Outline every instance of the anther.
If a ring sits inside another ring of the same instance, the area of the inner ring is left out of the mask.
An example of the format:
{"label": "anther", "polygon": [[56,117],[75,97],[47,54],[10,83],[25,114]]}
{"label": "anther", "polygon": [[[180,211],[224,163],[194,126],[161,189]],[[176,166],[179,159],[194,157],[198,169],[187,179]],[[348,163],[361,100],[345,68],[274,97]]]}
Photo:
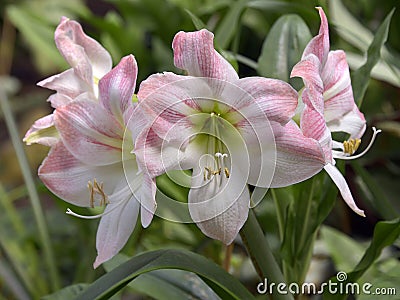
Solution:
{"label": "anther", "polygon": [[347,141],[343,141],[344,153],[351,155],[355,153],[360,145],[361,141],[361,139],[351,139]]}
{"label": "anther", "polygon": [[95,200],[94,198],[95,194],[96,194],[100,195],[101,199],[100,202],[100,206],[106,205],[108,203],[108,199],[107,196],[104,191],[103,184],[104,183],[100,183],[100,185],[94,178],[93,183],[89,181],[87,185],[90,193],[90,198],[89,203],[91,208],[94,208],[94,204]]}

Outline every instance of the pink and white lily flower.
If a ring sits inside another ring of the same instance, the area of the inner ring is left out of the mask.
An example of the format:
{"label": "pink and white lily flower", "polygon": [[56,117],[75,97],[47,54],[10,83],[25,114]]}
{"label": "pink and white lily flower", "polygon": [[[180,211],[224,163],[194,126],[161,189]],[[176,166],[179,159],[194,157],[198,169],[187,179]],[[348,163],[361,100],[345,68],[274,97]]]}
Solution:
{"label": "pink and white lily flower", "polygon": [[[362,153],[353,156],[360,144],[360,139],[366,130],[366,122],[364,116],[359,110],[354,100],[352,90],[349,69],[345,54],[343,50],[330,51],[328,24],[326,16],[322,8],[318,8],[321,20],[319,34],[312,39],[306,47],[302,56],[302,60],[292,69],[291,77],[299,76],[303,79],[305,86],[302,95],[304,106],[301,116],[300,124],[304,135],[318,141],[322,147],[326,164],[324,168],[339,189],[343,198],[350,208],[358,214],[364,216],[364,212],[357,207],[347,184],[343,176],[335,166],[335,158],[344,159],[355,159],[365,154],[371,146],[380,130],[373,129],[373,137],[368,147]],[[347,132],[350,136],[349,141],[339,142],[332,139],[331,132]]]}
{"label": "pink and white lily flower", "polygon": [[67,213],[88,219],[101,217],[98,229],[96,243],[98,255],[94,264],[95,268],[118,253],[125,244],[134,229],[142,202],[141,215],[141,222],[144,227],[149,225],[154,214],[144,208],[154,206],[155,184],[153,180],[139,171],[135,156],[131,153],[136,130],[130,130],[126,125],[131,117],[137,126],[143,126],[141,115],[132,101],[136,82],[137,70],[136,60],[130,55],[123,58],[117,66],[99,80],[99,93],[98,100],[90,93],[81,94],[70,103],[63,106],[58,106],[54,113],[54,123],[61,139],[52,147],[49,154],[39,169],[39,176],[46,186],[55,194],[64,200],[75,205],[84,207],[105,206],[104,212],[97,216],[80,216],[68,209]]}
{"label": "pink and white lily flower", "polygon": [[[303,180],[305,175],[312,176],[323,167],[309,164],[306,158],[322,157],[320,145],[314,140],[303,136],[298,128],[291,120],[297,105],[297,92],[288,84],[280,80],[257,77],[239,79],[235,70],[213,47],[213,34],[206,30],[187,33],[183,32],[177,33],[173,41],[174,59],[175,66],[186,71],[188,75],[184,76],[171,73],[155,74],[142,82],[138,94],[139,104],[151,124],[150,129],[142,132],[136,141],[135,152],[149,174],[154,177],[171,170],[184,169],[192,169],[191,187],[188,197],[188,208],[192,219],[205,235],[228,244],[232,242],[247,219],[250,202],[250,196],[247,184],[265,187],[272,185],[280,186]],[[293,137],[297,137],[300,144],[308,146],[295,148],[304,156],[293,157],[290,145],[284,149],[288,152],[276,153],[276,149],[285,144],[290,144]],[[292,172],[292,177],[274,176],[274,172],[281,175],[280,168],[289,168],[294,161],[303,167],[297,172]]]}
{"label": "pink and white lily flower", "polygon": [[[48,99],[54,109],[70,103],[81,94],[88,93],[88,97],[97,99],[98,95],[98,84],[100,79],[112,69],[112,60],[110,54],[95,40],[88,36],[84,33],[80,24],[63,16],[60,23],[57,27],[55,33],[55,42],[58,49],[71,68],[59,74],[50,77],[38,83],[38,85],[56,91],[56,94],[51,95]],[[27,144],[38,143],[50,146],[54,145],[60,139],[54,125],[54,116],[51,114],[36,121],[26,134],[24,140]]]}

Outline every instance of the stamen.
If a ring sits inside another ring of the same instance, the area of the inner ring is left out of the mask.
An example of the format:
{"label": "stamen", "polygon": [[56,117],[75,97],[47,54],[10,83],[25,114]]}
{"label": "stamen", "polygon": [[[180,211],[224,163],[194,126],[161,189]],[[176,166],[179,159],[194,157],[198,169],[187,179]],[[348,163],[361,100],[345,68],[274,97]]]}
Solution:
{"label": "stamen", "polygon": [[[379,130],[374,127],[372,127],[373,131],[373,135],[369,144],[363,152],[357,155],[353,156],[344,156],[346,155],[338,156],[337,154],[336,158],[338,158],[346,160],[350,160],[359,158],[366,154],[368,152],[375,140],[377,135],[381,132],[383,131],[379,129]],[[350,152],[346,152],[346,147],[356,147],[354,151],[358,149],[359,143],[358,144],[357,141],[351,146],[345,146],[345,143],[343,143],[344,147],[344,153],[348,153]],[[347,150],[352,150],[348,148],[347,148]]]}
{"label": "stamen", "polygon": [[228,168],[225,167],[224,170],[226,178],[229,178],[230,177],[230,173],[228,169]]}
{"label": "stamen", "polygon": [[95,202],[94,198],[95,194],[101,195],[100,206],[106,205],[108,203],[108,199],[107,196],[104,191],[103,187],[103,183],[101,183],[99,184],[94,178],[93,183],[89,181],[87,186],[89,190],[90,194],[90,201],[89,199],[90,207],[93,208],[94,208],[94,202]]}
{"label": "stamen", "polygon": [[81,215],[74,212],[69,208],[67,208],[66,213],[67,214],[84,219],[94,219],[101,218],[101,217],[110,213],[120,206],[121,204],[125,203],[125,202],[130,200],[130,198],[128,198],[122,201],[119,201],[112,209],[106,212],[101,213],[101,214],[90,216]]}
{"label": "stamen", "polygon": [[357,150],[361,142],[361,139],[351,139],[347,141],[343,141],[344,153],[351,155],[354,154]]}

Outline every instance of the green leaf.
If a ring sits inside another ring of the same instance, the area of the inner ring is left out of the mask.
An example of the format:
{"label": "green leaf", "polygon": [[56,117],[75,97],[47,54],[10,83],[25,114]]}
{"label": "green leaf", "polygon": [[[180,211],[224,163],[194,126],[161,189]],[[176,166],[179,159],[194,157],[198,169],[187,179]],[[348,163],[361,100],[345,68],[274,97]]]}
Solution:
{"label": "green leaf", "polygon": [[201,278],[213,289],[216,294],[223,299],[252,299],[254,298],[238,280],[222,269],[219,266],[200,255],[184,250],[176,250],[170,249],[168,250],[161,250],[149,252],[136,256],[98,279],[76,298],[77,300],[92,299],[105,299],[114,294],[138,276],[148,272],[160,269],[179,269],[195,273]]}
{"label": "green leaf", "polygon": [[366,199],[376,211],[380,214],[383,219],[390,220],[395,218],[399,215],[396,212],[396,210],[386,196],[380,185],[376,181],[362,166],[359,161],[356,160],[351,163],[357,175],[357,179],[356,182],[365,195],[364,199]]}
{"label": "green leaf", "polygon": [[[169,269],[165,270],[156,270],[139,276],[127,285],[135,291],[159,300],[180,299],[219,299],[217,295],[195,274],[186,271]],[[128,256],[123,254],[119,254],[104,264],[104,268],[109,272],[113,269],[129,260]]]}
{"label": "green leaf", "polygon": [[90,285],[88,284],[73,284],[75,285],[68,286],[52,294],[45,296],[40,299],[44,300],[58,300],[73,299],[76,297]]}
{"label": "green leaf", "polygon": [[359,107],[361,106],[363,98],[367,89],[369,83],[370,77],[371,72],[373,68],[378,62],[380,58],[381,49],[384,44],[387,40],[390,22],[394,12],[394,9],[392,9],[378,29],[374,38],[368,49],[367,54],[367,59],[366,63],[352,74],[352,81],[354,96],[355,100]]}
{"label": "green leaf", "polygon": [[311,33],[302,18],[297,15],[290,14],[283,16],[276,21],[264,42],[261,54],[258,60],[258,67],[257,72],[262,76],[280,79],[289,82],[290,74],[293,67],[301,58],[303,50],[311,38]]}
{"label": "green leaf", "polygon": [[197,16],[187,9],[184,10],[188,13],[192,21],[194,26],[195,26],[196,30],[200,30],[208,27],[206,27],[206,26],[201,19],[200,20]]}
{"label": "green leaf", "polygon": [[222,49],[226,49],[233,37],[237,28],[237,24],[239,24],[239,19],[243,10],[244,10],[249,0],[239,0],[234,3],[215,31],[215,40],[218,46]]}
{"label": "green leaf", "polygon": [[[369,246],[361,259],[354,269],[351,273],[347,274],[347,282],[357,282],[360,278],[374,263],[380,255],[383,249],[388,246],[392,245],[400,235],[400,218],[390,221],[383,221],[376,224],[372,240]],[[323,299],[336,300],[342,300],[346,299],[347,295],[335,294],[328,294],[327,290]],[[337,278],[336,277],[329,279],[333,282],[338,282]]]}

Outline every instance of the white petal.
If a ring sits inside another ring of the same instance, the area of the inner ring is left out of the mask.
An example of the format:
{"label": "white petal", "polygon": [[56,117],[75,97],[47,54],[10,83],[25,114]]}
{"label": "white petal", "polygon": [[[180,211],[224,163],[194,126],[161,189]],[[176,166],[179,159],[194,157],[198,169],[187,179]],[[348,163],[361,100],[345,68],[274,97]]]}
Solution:
{"label": "white petal", "polygon": [[324,168],[334,182],[338,188],[344,200],[347,204],[353,211],[361,216],[365,216],[364,211],[358,208],[354,201],[353,197],[347,183],[345,179],[338,169],[334,166],[331,164],[327,164]]}
{"label": "white petal", "polygon": [[246,181],[246,176],[242,176],[239,169],[233,165],[228,179],[223,169],[220,175],[214,175],[209,178],[204,173],[206,165],[212,168],[217,167],[212,165],[212,157],[208,156],[201,159],[200,166],[194,169],[192,183],[188,198],[190,215],[204,234],[214,239],[217,239],[226,244],[230,245],[247,219],[249,206],[250,197]]}
{"label": "white petal", "polygon": [[[133,231],[135,227],[139,211],[140,203],[133,198],[129,198],[127,199],[122,199],[119,201],[125,201],[127,204],[111,203],[107,205],[105,212],[111,211],[102,217],[98,228],[96,240],[96,246],[98,254],[93,266],[96,268],[104,262],[110,259],[120,251],[126,243]],[[114,209],[114,205],[120,205],[118,208]]]}
{"label": "white petal", "polygon": [[334,120],[327,123],[328,128],[332,132],[342,132],[349,133],[351,138],[356,139],[361,138],[364,133],[366,129],[366,123],[365,119],[363,115],[359,110],[355,104],[352,110],[339,119]]}

